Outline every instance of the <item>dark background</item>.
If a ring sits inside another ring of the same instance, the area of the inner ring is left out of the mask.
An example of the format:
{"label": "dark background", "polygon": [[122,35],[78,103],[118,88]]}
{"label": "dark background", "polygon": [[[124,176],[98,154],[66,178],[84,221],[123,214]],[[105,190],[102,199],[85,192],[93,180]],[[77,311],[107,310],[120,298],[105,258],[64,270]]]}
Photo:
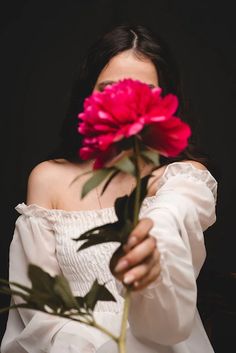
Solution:
{"label": "dark background", "polygon": [[[114,25],[127,20],[150,26],[168,42],[177,59],[183,79],[186,99],[190,114],[196,121],[202,146],[217,163],[219,172],[219,182],[217,210],[217,222],[205,232],[208,257],[199,280],[201,289],[207,283],[210,288],[223,295],[218,300],[218,306],[211,303],[203,308],[202,315],[211,315],[209,332],[216,353],[232,352],[234,348],[235,315],[233,312],[235,289],[230,273],[236,272],[234,216],[235,183],[233,154],[235,139],[233,124],[235,117],[235,62],[236,58],[235,35],[235,13],[233,7],[234,1],[215,2],[211,1],[168,0],[162,1],[113,1],[109,0],[63,1],[9,1],[0,7],[0,51],[0,82],[1,170],[1,220],[0,255],[1,277],[8,278],[8,251],[17,214],[13,207],[25,200],[26,184],[29,172],[36,164],[43,160],[59,141],[59,130],[65,114],[67,101],[74,73],[88,47],[100,33]],[[3,313],[0,317],[0,341],[4,332],[7,315]],[[0,296],[1,307],[9,304],[9,298]]]}

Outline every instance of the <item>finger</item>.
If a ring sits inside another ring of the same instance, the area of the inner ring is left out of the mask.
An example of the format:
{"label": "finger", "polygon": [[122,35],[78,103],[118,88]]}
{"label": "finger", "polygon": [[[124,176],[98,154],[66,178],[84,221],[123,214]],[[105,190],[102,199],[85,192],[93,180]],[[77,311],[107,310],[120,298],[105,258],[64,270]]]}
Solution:
{"label": "finger", "polygon": [[135,282],[136,281],[140,281],[148,275],[152,268],[154,266],[158,263],[159,259],[159,254],[160,253],[156,252],[154,254],[146,258],[144,262],[141,264],[132,268],[132,269],[125,273],[122,281],[126,284],[130,284]]}
{"label": "finger", "polygon": [[153,221],[149,218],[142,218],[137,225],[132,231],[129,236],[128,241],[123,248],[125,251],[126,252],[127,252],[132,248],[143,240],[149,233],[149,232],[153,226]]}
{"label": "finger", "polygon": [[161,271],[161,269],[160,264],[158,264],[154,267],[153,267],[147,276],[143,277],[143,279],[138,281],[133,282],[133,286],[130,288],[134,291],[137,291],[145,288],[152,283],[157,280],[160,275]]}
{"label": "finger", "polygon": [[113,271],[117,272],[123,271],[130,267],[132,267],[136,265],[145,260],[145,258],[152,254],[157,247],[156,246],[156,240],[153,236],[149,236],[139,244],[137,246],[130,250],[130,252],[124,256],[118,261],[117,265]]}
{"label": "finger", "polygon": [[129,251],[123,258],[124,259],[128,262],[130,266],[134,266],[141,262],[145,260],[146,256],[147,257],[153,253],[157,246],[156,244],[157,242],[155,238],[151,236],[149,236],[140,243]]}

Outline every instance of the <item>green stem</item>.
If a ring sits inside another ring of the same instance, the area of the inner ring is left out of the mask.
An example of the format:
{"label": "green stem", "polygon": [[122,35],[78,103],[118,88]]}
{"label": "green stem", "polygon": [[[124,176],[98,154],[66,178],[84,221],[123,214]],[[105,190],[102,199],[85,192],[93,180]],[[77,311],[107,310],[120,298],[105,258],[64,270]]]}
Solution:
{"label": "green stem", "polygon": [[138,221],[140,206],[140,202],[141,186],[141,177],[138,163],[138,159],[140,154],[140,151],[138,142],[137,138],[134,138],[134,160],[135,168],[136,180],[136,184],[135,201],[134,210],[133,227],[135,227],[137,225]]}
{"label": "green stem", "polygon": [[[141,187],[141,177],[139,167],[138,160],[140,153],[139,145],[138,142],[137,138],[134,137],[134,163],[135,167],[136,183],[135,197],[134,210],[133,224],[133,228],[137,225],[139,216],[140,205]],[[126,353],[126,330],[128,318],[131,296],[131,291],[130,287],[127,287],[124,300],[123,317],[122,315],[121,332],[118,341],[118,343],[119,353]]]}
{"label": "green stem", "polygon": [[121,327],[121,332],[119,337],[118,342],[119,353],[125,353],[126,351],[126,329],[127,325],[129,308],[130,302],[131,291],[128,287],[125,294],[125,296],[124,305],[122,318]]}

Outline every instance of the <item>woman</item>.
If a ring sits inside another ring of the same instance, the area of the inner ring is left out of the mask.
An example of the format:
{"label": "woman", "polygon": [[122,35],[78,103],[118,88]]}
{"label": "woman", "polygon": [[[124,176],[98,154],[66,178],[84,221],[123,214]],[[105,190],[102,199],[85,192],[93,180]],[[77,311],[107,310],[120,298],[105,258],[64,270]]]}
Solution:
{"label": "woman", "polygon": [[[177,71],[168,50],[162,40],[145,27],[120,25],[101,37],[90,49],[73,88],[66,121],[63,127],[62,144],[50,160],[41,163],[34,168],[29,177],[26,203],[19,204],[16,208],[19,214],[10,250],[10,280],[28,285],[27,268],[29,263],[35,263],[53,275],[63,273],[67,278],[75,295],[85,295],[95,278],[108,286],[118,302],[99,302],[95,309],[98,322],[118,335],[123,307],[123,289],[126,284],[133,284],[127,336],[128,353],[155,353],[193,353],[198,352],[211,353],[213,350],[204,329],[196,307],[197,290],[196,279],[205,260],[204,231],[215,222],[215,211],[217,182],[210,172],[206,159],[190,145],[177,159],[162,159],[162,166],[156,170],[140,212],[140,221],[131,234],[122,254],[109,269],[109,261],[118,243],[109,243],[91,247],[85,251],[77,252],[78,244],[71,239],[96,225],[114,221],[114,199],[130,192],[134,186],[133,177],[120,173],[114,178],[107,191],[100,197],[100,187],[91,191],[83,200],[79,197],[86,174],[70,187],[70,183],[77,175],[92,169],[93,161],[80,162],[77,151],[81,143],[76,129],[78,112],[82,110],[83,99],[95,90],[102,91],[106,85],[128,77],[139,80],[153,87],[161,86],[164,94],[171,92],[178,95],[180,102],[178,115],[185,119]],[[40,352],[60,353],[69,352],[116,352],[113,343],[103,334],[94,328],[36,311],[18,309],[9,313],[7,328],[2,342],[1,353]],[[142,176],[149,172],[148,167],[140,162]],[[12,302],[18,302],[17,297],[13,297]]]}

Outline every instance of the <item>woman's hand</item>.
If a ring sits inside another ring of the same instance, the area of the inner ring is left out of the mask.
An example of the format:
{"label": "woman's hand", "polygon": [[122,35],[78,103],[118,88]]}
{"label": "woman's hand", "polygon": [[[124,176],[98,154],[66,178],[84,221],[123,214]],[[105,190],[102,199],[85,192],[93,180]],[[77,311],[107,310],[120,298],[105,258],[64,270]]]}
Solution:
{"label": "woman's hand", "polygon": [[110,265],[111,272],[116,278],[124,283],[124,285],[129,285],[132,291],[136,291],[144,288],[157,279],[161,271],[160,264],[160,255],[157,248],[156,239],[148,234],[153,225],[151,219],[146,218],[139,221],[139,222],[130,235],[127,243],[114,254],[111,260]]}

